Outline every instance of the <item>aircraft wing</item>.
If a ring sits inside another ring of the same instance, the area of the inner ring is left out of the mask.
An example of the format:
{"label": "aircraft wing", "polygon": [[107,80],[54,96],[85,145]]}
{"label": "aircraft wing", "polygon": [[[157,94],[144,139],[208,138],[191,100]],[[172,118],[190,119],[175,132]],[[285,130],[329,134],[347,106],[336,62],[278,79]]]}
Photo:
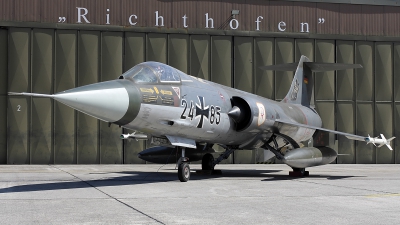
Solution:
{"label": "aircraft wing", "polygon": [[365,143],[367,137],[361,136],[343,132],[332,130],[327,129],[313,126],[298,123],[292,122],[279,120],[275,120],[279,123],[280,123],[293,126],[306,128],[315,130],[319,130],[328,132],[340,135],[342,135],[349,139],[360,141],[364,141]]}

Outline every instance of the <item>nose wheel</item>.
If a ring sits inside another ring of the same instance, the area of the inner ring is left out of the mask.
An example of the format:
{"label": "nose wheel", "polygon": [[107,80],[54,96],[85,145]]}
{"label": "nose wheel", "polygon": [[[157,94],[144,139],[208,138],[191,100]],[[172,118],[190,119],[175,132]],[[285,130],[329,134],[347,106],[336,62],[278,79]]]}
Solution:
{"label": "nose wheel", "polygon": [[178,176],[180,181],[183,182],[187,182],[190,178],[190,168],[189,164],[184,162],[185,163],[180,164],[178,168]]}
{"label": "nose wheel", "polygon": [[178,177],[181,182],[187,182],[190,178],[190,167],[188,161],[190,160],[186,157],[185,156],[185,148],[182,148],[182,151],[181,156],[178,161],[177,163],[178,169]]}

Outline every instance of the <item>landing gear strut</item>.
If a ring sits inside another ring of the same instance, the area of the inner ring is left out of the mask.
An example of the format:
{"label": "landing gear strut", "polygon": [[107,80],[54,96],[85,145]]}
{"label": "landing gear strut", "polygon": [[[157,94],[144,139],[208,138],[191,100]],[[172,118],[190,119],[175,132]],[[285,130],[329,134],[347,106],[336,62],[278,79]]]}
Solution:
{"label": "landing gear strut", "polygon": [[208,153],[203,156],[202,161],[202,170],[200,171],[196,171],[197,173],[202,174],[221,174],[221,172],[220,170],[216,170],[213,168],[223,160],[228,158],[236,149],[237,148],[233,148],[223,145],[219,145],[222,147],[226,150],[225,152],[221,154],[218,158],[214,160],[214,158],[212,154]]}
{"label": "landing gear strut", "polygon": [[188,158],[186,157],[185,156],[185,148],[182,148],[182,151],[181,156],[178,161],[177,163],[178,169],[178,177],[181,182],[187,182],[190,178],[190,167],[188,162]]}

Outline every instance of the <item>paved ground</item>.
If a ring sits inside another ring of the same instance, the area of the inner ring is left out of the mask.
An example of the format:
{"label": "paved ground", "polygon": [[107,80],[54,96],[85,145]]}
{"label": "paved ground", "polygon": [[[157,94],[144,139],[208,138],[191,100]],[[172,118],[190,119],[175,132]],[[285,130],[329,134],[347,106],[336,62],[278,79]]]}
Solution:
{"label": "paved ground", "polygon": [[[0,165],[0,224],[163,224],[398,224],[400,220],[400,165],[328,165],[309,169],[311,176],[306,178],[291,178],[287,176],[289,168],[284,165],[221,165],[217,167],[223,170],[223,175],[198,175],[192,171],[192,179],[186,183],[179,182],[173,165],[164,166],[157,172],[160,165],[151,165]],[[192,170],[199,169],[199,165],[192,165]]]}

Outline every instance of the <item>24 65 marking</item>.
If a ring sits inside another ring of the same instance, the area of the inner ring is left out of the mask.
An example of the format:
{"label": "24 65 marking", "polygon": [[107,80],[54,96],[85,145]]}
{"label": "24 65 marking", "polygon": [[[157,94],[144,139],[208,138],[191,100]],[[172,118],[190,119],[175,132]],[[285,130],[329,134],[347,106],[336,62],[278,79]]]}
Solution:
{"label": "24 65 marking", "polygon": [[218,125],[220,124],[221,116],[221,112],[220,114],[221,109],[219,106],[215,106],[211,105],[205,106],[205,101],[204,97],[200,96],[198,96],[199,104],[194,104],[193,101],[190,101],[190,107],[188,102],[186,99],[182,99],[181,102],[181,106],[184,106],[184,109],[182,113],[180,118],[183,119],[188,119],[193,120],[193,118],[201,117],[198,123],[197,128],[202,128],[204,124],[204,119],[205,119],[209,120],[210,124],[214,124]]}

